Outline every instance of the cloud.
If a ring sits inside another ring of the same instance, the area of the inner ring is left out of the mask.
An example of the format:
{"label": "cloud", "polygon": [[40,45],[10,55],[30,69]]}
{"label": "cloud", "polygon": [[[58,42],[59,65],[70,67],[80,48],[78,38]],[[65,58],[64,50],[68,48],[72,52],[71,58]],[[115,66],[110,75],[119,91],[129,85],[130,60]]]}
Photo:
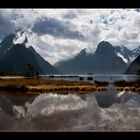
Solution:
{"label": "cloud", "polygon": [[124,32],[124,37],[128,40],[133,40],[137,39],[138,35],[137,33],[133,33],[132,31],[132,33],[126,32]]}
{"label": "cloud", "polygon": [[63,17],[67,19],[73,19],[77,17],[77,13],[75,11],[69,10],[71,11],[67,11],[69,12],[65,14],[64,15]]}
{"label": "cloud", "polygon": [[42,56],[48,61],[53,64],[58,61],[71,58],[73,57],[81,51],[81,49],[86,48],[88,47],[86,42],[83,42],[79,40],[64,39],[60,38],[56,38],[50,35],[46,35],[38,36],[34,32],[32,36],[28,36],[29,43],[33,45],[37,52]]}
{"label": "cloud", "polygon": [[8,18],[4,16],[4,14],[0,12],[0,38],[6,37],[4,36],[14,31],[13,28],[14,30],[14,25]]}
{"label": "cloud", "polygon": [[135,11],[140,12],[140,8],[136,8]]}
{"label": "cloud", "polygon": [[[20,9],[0,9],[0,40],[8,34],[13,33],[15,33],[15,31],[28,31],[28,29],[30,29],[32,24],[36,18],[35,14],[32,14],[34,13],[30,11],[32,10],[25,9],[27,10],[23,9],[22,10]],[[30,18],[31,17],[33,18]]]}
{"label": "cloud", "polygon": [[66,26],[64,22],[60,21],[56,20],[58,19],[52,18],[45,18],[37,20],[32,28],[33,29],[31,30],[39,35],[43,35],[48,34],[52,35],[56,37],[62,38],[79,39],[83,39],[83,38],[82,34],[77,31],[73,31]]}
{"label": "cloud", "polygon": [[[129,48],[129,49],[133,49],[140,46],[140,14],[138,9],[0,9],[0,39],[2,39],[5,35],[18,29],[19,29],[25,32],[28,38],[29,42],[40,54],[42,56],[47,60],[52,63],[73,57],[85,47],[90,52],[94,52],[99,42],[103,40],[109,41],[113,45],[123,45]],[[92,19],[92,23],[90,22]]]}

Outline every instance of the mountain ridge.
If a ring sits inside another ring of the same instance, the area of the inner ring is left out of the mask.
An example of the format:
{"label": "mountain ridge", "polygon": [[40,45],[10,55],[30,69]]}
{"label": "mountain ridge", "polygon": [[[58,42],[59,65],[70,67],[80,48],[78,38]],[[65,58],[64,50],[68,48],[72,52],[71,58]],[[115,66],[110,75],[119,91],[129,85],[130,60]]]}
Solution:
{"label": "mountain ridge", "polygon": [[40,74],[59,74],[60,72],[53,66],[38,54],[33,47],[31,48],[32,47],[27,48],[26,46],[27,40],[27,36],[25,39],[22,44],[15,44],[13,43],[14,39],[17,36],[14,34],[9,34],[1,41],[0,46],[0,71],[13,71],[17,73],[26,73],[27,69],[27,65],[30,64],[34,65],[39,73]]}
{"label": "mountain ridge", "polygon": [[131,63],[130,64],[126,71],[125,70],[125,74],[137,74],[138,70],[140,70],[140,55],[138,56],[137,56],[135,60]]}
{"label": "mountain ridge", "polygon": [[[25,71],[21,65],[26,63],[32,63],[36,65],[38,67],[40,74],[60,74],[60,72],[66,74],[85,74],[89,73],[102,74],[123,74],[123,73],[128,71],[129,73],[129,66],[138,64],[134,61],[137,60],[139,64],[140,63],[137,59],[139,58],[140,52],[140,45],[139,47],[132,50],[130,50],[126,47],[122,45],[123,46],[114,46],[110,43],[104,40],[99,43],[95,51],[96,52],[87,52],[85,48],[80,51],[76,56],[70,59],[60,61],[54,64],[54,66],[52,65],[41,56],[33,47],[34,46],[26,47],[26,43],[29,41],[25,35],[25,40],[23,40],[23,43],[14,44],[14,40],[16,36],[16,34],[12,33],[10,34],[9,34],[1,41],[0,46],[0,71],[3,70],[8,70],[8,66],[12,69],[19,72],[20,70],[21,72]],[[29,60],[25,57],[26,55],[30,58],[31,56],[31,61]],[[17,46],[19,47],[21,48],[17,48]],[[17,67],[19,66],[20,68]]]}
{"label": "mountain ridge", "polygon": [[73,58],[69,60],[65,61],[64,61],[57,63],[56,68],[64,73],[69,74],[69,73],[74,74],[80,73],[83,74],[91,73],[102,74],[100,73],[104,74],[123,73],[125,70],[127,66],[126,65],[123,61],[122,58],[118,57],[115,52],[115,48],[108,42],[107,41],[103,41],[99,43],[95,52],[96,53],[86,53],[85,49],[81,50],[80,53]]}

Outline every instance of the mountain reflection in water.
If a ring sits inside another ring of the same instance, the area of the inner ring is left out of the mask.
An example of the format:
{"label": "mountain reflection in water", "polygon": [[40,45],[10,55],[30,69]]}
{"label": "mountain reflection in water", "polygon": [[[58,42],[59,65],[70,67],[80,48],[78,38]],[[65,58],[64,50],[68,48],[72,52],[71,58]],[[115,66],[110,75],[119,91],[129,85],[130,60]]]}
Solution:
{"label": "mountain reflection in water", "polygon": [[55,93],[43,94],[36,96],[18,96],[12,95],[5,93],[1,93],[0,98],[0,130],[15,131],[21,131],[19,130],[27,131],[34,130],[43,131],[51,130],[62,131],[84,131],[88,130],[97,131],[107,131],[115,130],[113,131],[130,130],[140,130],[140,123],[139,119],[140,113],[140,95],[136,93],[123,91],[119,93],[115,90],[111,90],[107,92],[106,91],[102,92],[95,92],[87,94],[69,93],[68,95],[59,95]]}

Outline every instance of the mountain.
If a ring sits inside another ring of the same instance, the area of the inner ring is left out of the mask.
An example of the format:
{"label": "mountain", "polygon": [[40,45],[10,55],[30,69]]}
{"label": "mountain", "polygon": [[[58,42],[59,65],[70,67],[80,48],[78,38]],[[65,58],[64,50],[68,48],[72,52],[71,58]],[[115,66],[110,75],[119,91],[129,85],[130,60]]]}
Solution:
{"label": "mountain", "polygon": [[130,63],[133,56],[132,51],[127,48],[128,47],[122,46],[114,46],[115,50],[115,51],[117,55],[118,56],[122,58],[124,62],[129,64]]}
{"label": "mountain", "polygon": [[132,51],[132,55],[133,53],[132,57],[135,58],[139,55],[140,55],[140,45],[139,47],[133,50]]}
{"label": "mountain", "polygon": [[82,74],[86,72],[86,73],[89,72],[90,72],[90,66],[91,68],[90,64],[90,60],[91,61],[93,56],[91,55],[93,54],[88,54],[86,51],[86,49],[83,49],[78,55],[71,59],[66,61],[62,61],[55,64],[55,67],[60,71],[65,74],[77,74],[82,73]]}
{"label": "mountain", "polygon": [[53,66],[48,62],[41,57],[35,50],[31,45],[29,48],[29,49],[34,56],[39,66],[42,70],[44,74],[59,74],[60,72]]}
{"label": "mountain", "polygon": [[95,71],[96,73],[103,74],[119,74],[123,73],[126,69],[127,66],[126,65],[122,58],[121,58],[116,55],[114,47],[108,42],[104,41],[103,41],[98,44],[100,45],[98,45],[94,55],[94,63],[93,67],[95,67],[94,71],[93,72]]}
{"label": "mountain", "polygon": [[[39,73],[40,74],[59,74],[59,71],[53,66],[48,62],[41,57],[32,47],[27,48],[25,44],[26,44],[24,40],[22,44],[13,44],[13,41],[16,35],[12,34],[10,34],[4,38],[0,44],[0,71],[12,71],[18,73],[25,73],[27,72],[27,68],[28,64],[30,64],[34,65]],[[28,39],[26,38],[25,38],[26,40]]]}
{"label": "mountain", "polygon": [[108,54],[112,56],[115,55],[115,50],[113,46],[108,42],[104,41],[103,41],[99,43],[95,52],[95,55],[101,56],[105,57],[103,56],[108,56]]}
{"label": "mountain", "polygon": [[61,71],[62,73],[69,74],[78,74],[76,73],[82,74],[86,74],[90,72],[90,73],[99,74],[119,74],[124,73],[127,67],[126,63],[121,58],[116,55],[115,49],[109,42],[103,41],[99,43],[96,50],[94,54],[86,52],[86,49],[82,50],[78,55],[73,58],[72,59],[60,62],[55,65],[57,69]]}
{"label": "mountain", "polygon": [[36,60],[34,56],[29,50],[29,49],[26,48],[25,45],[19,44],[17,44],[13,46],[10,50],[11,51],[8,51],[0,61],[0,70],[3,71],[10,71],[8,70],[13,71],[19,73],[26,73],[27,69],[27,65],[30,64],[32,64],[36,66],[38,70],[39,73],[43,73],[42,69],[41,69]]}
{"label": "mountain", "polygon": [[125,63],[129,65],[139,54],[140,56],[140,46],[137,48],[133,50],[129,50],[127,47],[123,46],[114,46],[116,54],[117,54],[117,56],[121,57]]}
{"label": "mountain", "polygon": [[138,56],[137,56],[135,60],[131,63],[125,73],[126,74],[137,74],[137,71],[140,70],[140,55]]}
{"label": "mountain", "polygon": [[12,48],[13,42],[13,41],[16,36],[15,34],[10,34],[8,35],[1,41],[0,46],[0,56],[4,55],[6,52],[6,51],[10,49],[11,46]]}

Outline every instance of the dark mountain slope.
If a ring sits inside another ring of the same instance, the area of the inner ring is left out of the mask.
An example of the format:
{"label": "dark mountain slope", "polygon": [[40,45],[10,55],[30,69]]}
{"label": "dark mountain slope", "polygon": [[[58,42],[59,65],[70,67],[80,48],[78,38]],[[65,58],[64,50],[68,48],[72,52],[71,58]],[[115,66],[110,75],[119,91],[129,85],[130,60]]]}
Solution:
{"label": "dark mountain slope", "polygon": [[83,50],[76,56],[72,59],[65,61],[60,62],[56,64],[56,68],[64,73],[69,74],[86,74],[90,72],[96,74],[120,74],[125,72],[127,66],[126,65],[122,59],[116,55],[115,48],[109,43],[105,41],[103,41],[99,43],[96,50],[94,54],[88,54],[85,49]]}
{"label": "dark mountain slope", "polygon": [[16,36],[15,34],[10,34],[8,35],[1,41],[0,46],[0,57],[5,54],[7,50],[8,50],[12,47],[13,43],[13,41]]}
{"label": "dark mountain slope", "polygon": [[28,64],[32,64],[32,65],[36,66],[37,69],[39,73],[43,74],[43,71],[38,64],[34,56],[29,50],[29,49],[26,48],[25,45],[21,44],[17,44],[13,46],[10,50],[10,51],[7,52],[0,61],[0,71],[13,71],[19,73],[26,73],[27,71],[27,66]]}
{"label": "dark mountain slope", "polygon": [[33,47],[29,47],[30,52],[31,51],[35,58],[38,64],[41,68],[42,69],[44,74],[59,74],[59,71],[53,66],[48,62],[41,57],[34,49]]}
{"label": "dark mountain slope", "polygon": [[137,71],[140,70],[140,54],[129,66],[125,73],[126,74],[137,74]]}

